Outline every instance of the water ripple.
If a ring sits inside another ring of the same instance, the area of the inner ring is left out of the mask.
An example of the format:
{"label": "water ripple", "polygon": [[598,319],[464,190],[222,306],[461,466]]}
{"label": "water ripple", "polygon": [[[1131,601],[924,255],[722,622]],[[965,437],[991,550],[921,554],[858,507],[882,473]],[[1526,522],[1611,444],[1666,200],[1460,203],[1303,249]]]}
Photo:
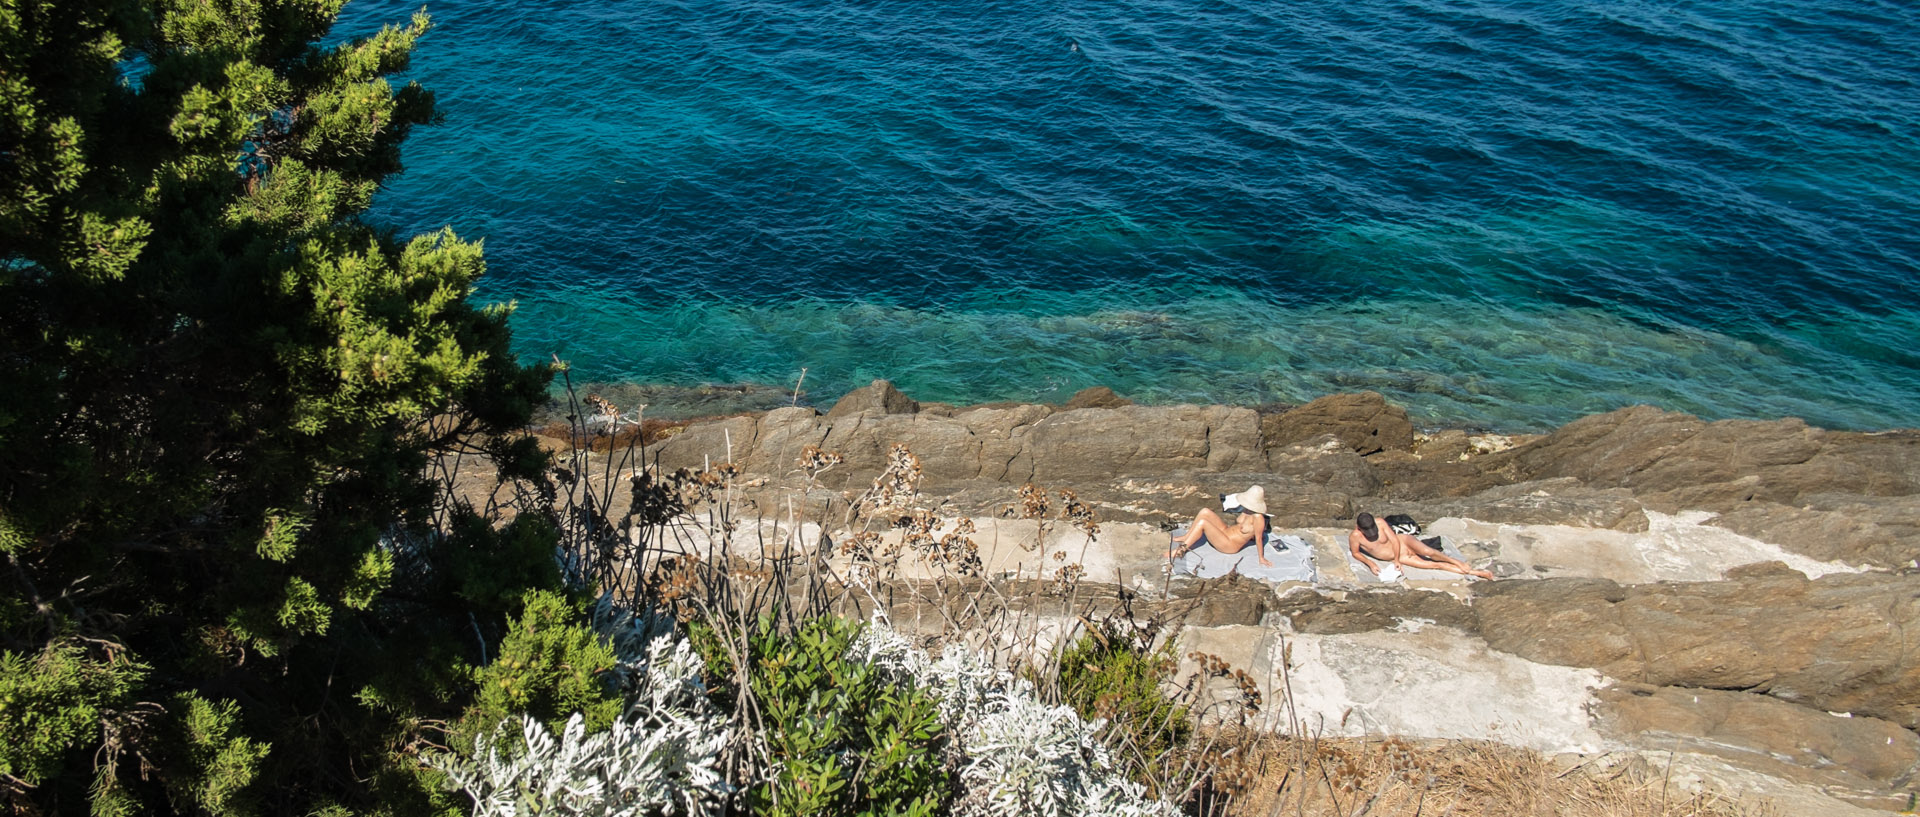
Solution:
{"label": "water ripple", "polygon": [[[1579,5],[1528,0],[1371,0],[1288,4],[1127,0],[1091,5],[586,0],[439,6],[412,75],[436,91],[449,124],[419,132],[375,216],[411,232],[447,225],[489,243],[482,298],[525,301],[515,328],[529,358],[574,354],[587,376],[661,382],[786,381],[803,365],[825,392],[870,375],[894,377],[910,390],[960,402],[1028,397],[1033,383],[1104,384],[1148,399],[1262,402],[1339,388],[1380,387],[1437,421],[1535,427],[1573,412],[1647,401],[1718,417],[1796,414],[1846,428],[1920,424],[1920,371],[1911,350],[1920,286],[1920,20],[1893,1]],[[360,0],[347,8],[342,34],[366,33],[413,10],[398,0]],[[1212,323],[1144,337],[1131,327]]]}

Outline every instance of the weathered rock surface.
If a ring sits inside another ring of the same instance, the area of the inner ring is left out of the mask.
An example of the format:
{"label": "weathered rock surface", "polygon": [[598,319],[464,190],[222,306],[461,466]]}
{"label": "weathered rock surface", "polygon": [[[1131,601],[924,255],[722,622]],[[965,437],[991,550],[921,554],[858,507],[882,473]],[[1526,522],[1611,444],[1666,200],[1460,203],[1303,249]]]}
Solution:
{"label": "weathered rock surface", "polygon": [[1287,412],[1267,416],[1261,420],[1261,433],[1266,447],[1282,447],[1330,434],[1356,453],[1365,455],[1387,450],[1408,450],[1413,445],[1413,427],[1404,409],[1388,403],[1381,394],[1370,392],[1329,395]]}
{"label": "weathered rock surface", "polygon": [[1595,489],[1626,489],[1649,507],[1662,511],[1705,510],[1723,514],[1728,525],[1750,536],[1778,542],[1817,559],[1837,559],[1900,567],[1920,557],[1920,499],[1920,431],[1834,432],[1810,427],[1800,420],[1706,422],[1687,415],[1641,406],[1583,418],[1531,443],[1462,462],[1429,464],[1424,471],[1409,471],[1401,490],[1407,499],[1427,490],[1458,497],[1498,485],[1568,477]]}
{"label": "weathered rock surface", "polygon": [[1687,582],[1720,580],[1730,570],[1759,563],[1780,562],[1809,577],[1861,571],[1854,565],[1819,561],[1708,523],[1713,515],[1703,512],[1669,515],[1647,510],[1645,531],[1625,531],[1580,525],[1491,523],[1469,518],[1443,517],[1426,525],[1427,532],[1448,537],[1470,561],[1488,560],[1489,568],[1500,578],[1603,578],[1626,584],[1681,581]]}
{"label": "weathered rock surface", "polygon": [[861,413],[888,414],[910,414],[918,412],[920,407],[918,403],[898,390],[890,381],[876,380],[867,386],[850,392],[841,398],[827,414],[828,418],[835,419]]}
{"label": "weathered rock surface", "polygon": [[1882,717],[1908,728],[1920,727],[1920,629],[1906,626],[1920,616],[1920,575],[1838,574],[1811,580],[1783,566],[1734,570],[1727,581],[1652,584],[1627,587],[1599,579],[1494,582],[1475,586],[1476,630],[1496,649],[1543,663],[1595,668],[1617,679],[1655,685],[1752,691],[1819,709]]}
{"label": "weathered rock surface", "polygon": [[[1787,779],[1860,791],[1884,791],[1907,787],[1920,769],[1920,736],[1891,722],[1869,717],[1843,717],[1789,704],[1764,695],[1622,683],[1596,691],[1595,719],[1604,734],[1650,748],[1660,746],[1719,757]],[[1892,808],[1905,804],[1883,801],[1873,805]]]}
{"label": "weathered rock surface", "polygon": [[1188,627],[1180,632],[1181,677],[1200,677],[1212,701],[1236,701],[1232,681],[1200,673],[1201,662],[1217,658],[1255,678],[1265,704],[1253,718],[1275,729],[1330,736],[1400,736],[1489,740],[1561,754],[1568,767],[1631,766],[1684,791],[1708,785],[1724,793],[1766,796],[1786,815],[1868,815],[1902,806],[1920,759],[1920,738],[1892,723],[1865,717],[1841,717],[1751,693],[1659,687],[1610,681],[1592,670],[1543,665],[1490,648],[1476,635],[1416,619],[1402,619],[1390,628],[1352,633],[1290,632],[1284,627]]}
{"label": "weathered rock surface", "polygon": [[1518,439],[1453,431],[1422,437],[1417,449],[1405,412],[1374,393],[1329,396],[1292,410],[1263,417],[1248,409],[1213,406],[1137,406],[1105,389],[1084,390],[1064,407],[1008,404],[967,408],[922,406],[883,380],[848,394],[824,416],[807,407],[781,408],[760,415],[696,424],[650,451],[663,466],[690,467],[731,457],[748,472],[788,477],[806,444],[835,450],[847,458],[828,482],[843,488],[864,486],[878,472],[892,443],[903,443],[920,456],[931,490],[975,480],[1059,483],[1129,519],[1170,522],[1195,510],[1128,491],[1121,483],[1142,478],[1196,484],[1215,474],[1234,474],[1267,487],[1280,524],[1321,526],[1359,511],[1406,512],[1422,519],[1456,516],[1513,524],[1573,524],[1627,531],[1645,531],[1644,508],[1669,513],[1695,509],[1721,514],[1715,524],[1817,559],[1900,567],[1920,559],[1920,432],[1850,433],[1814,429],[1797,420],[1709,422],[1644,406],[1583,418],[1543,437]]}
{"label": "weathered rock surface", "polygon": [[1106,480],[1118,475],[1173,474],[1184,472],[1249,470],[1264,464],[1260,451],[1257,413],[1249,409],[1208,406],[1141,407],[1131,406],[1114,409],[1086,409],[1056,413],[1034,424],[1029,434],[1034,479],[1043,481]]}
{"label": "weathered rock surface", "polygon": [[1409,593],[1392,590],[1377,591],[1346,593],[1337,598],[1318,592],[1296,592],[1283,597],[1273,611],[1286,616],[1295,630],[1302,633],[1329,635],[1392,629],[1413,622],[1442,625],[1469,632],[1478,625],[1473,612],[1465,603],[1446,593],[1421,592]]}
{"label": "weathered rock surface", "polygon": [[[1273,623],[1284,622],[1297,685],[1318,671],[1321,722],[1346,730],[1488,737],[1529,745],[1615,741],[1647,751],[1674,748],[1709,766],[1722,761],[1813,786],[1881,793],[1913,784],[1920,697],[1920,613],[1920,575],[1847,573],[1849,563],[1901,568],[1920,557],[1920,431],[1867,434],[1825,431],[1794,420],[1713,422],[1639,406],[1590,417],[1531,440],[1445,431],[1415,440],[1403,413],[1376,395],[1340,395],[1275,415],[1228,407],[1132,405],[1111,392],[1085,391],[1066,405],[923,406],[879,380],[822,414],[805,406],[696,424],[646,452],[669,469],[732,460],[759,480],[743,501],[782,515],[791,506],[800,452],[811,444],[846,457],[802,496],[816,508],[866,489],[896,442],[919,455],[927,492],[947,516],[973,516],[987,574],[1040,593],[1064,563],[1081,565],[1088,597],[1138,592],[1172,618],[1211,633],[1206,644],[1276,673],[1287,663]],[[1253,483],[1265,486],[1276,525],[1305,533],[1317,551],[1322,585],[1285,594],[1246,580],[1166,583],[1160,576],[1167,528]],[[1472,560],[1527,579],[1468,585],[1453,580],[1369,593],[1344,563],[1344,522],[1359,510],[1409,513],[1456,540]],[[1003,516],[1025,482],[1075,491],[1107,528],[1095,544],[1076,531]],[[1433,700],[1492,702],[1468,712],[1510,732],[1429,715]],[[1612,684],[1594,697],[1568,691]]]}
{"label": "weathered rock surface", "polygon": [[[1191,628],[1180,633],[1180,652],[1217,656],[1254,677],[1267,704],[1257,716],[1274,728],[1286,730],[1292,716],[1304,733],[1342,736],[1389,735],[1498,741],[1548,752],[1596,751],[1607,744],[1591,724],[1589,690],[1604,683],[1592,670],[1541,665],[1489,649],[1484,643],[1443,626],[1411,626],[1398,630],[1332,635],[1287,633],[1280,627]],[[1198,664],[1189,657],[1180,674],[1185,678]]]}
{"label": "weathered rock surface", "polygon": [[1470,496],[1396,502],[1381,506],[1423,520],[1457,517],[1502,524],[1563,524],[1634,532],[1647,530],[1648,522],[1641,502],[1625,488],[1593,488],[1573,478],[1562,477],[1492,487]]}
{"label": "weathered rock surface", "polygon": [[[1264,472],[1268,460],[1259,446],[1258,416],[1250,409],[1209,406],[1087,408],[1057,412],[1042,405],[964,410],[951,415],[910,412],[913,405],[883,380],[848,396],[824,417],[807,408],[781,408],[756,418],[742,417],[694,425],[648,450],[650,458],[669,469],[731,459],[746,472],[780,476],[793,473],[800,454],[809,444],[841,454],[845,459],[830,484],[856,486],[872,479],[884,466],[886,453],[894,443],[905,444],[919,457],[930,486],[986,478],[1016,485],[1030,481],[1101,486],[1126,476]],[[1345,487],[1364,486],[1352,474],[1365,472],[1357,457],[1346,464]],[[1304,478],[1333,482],[1334,473],[1313,469]]]}

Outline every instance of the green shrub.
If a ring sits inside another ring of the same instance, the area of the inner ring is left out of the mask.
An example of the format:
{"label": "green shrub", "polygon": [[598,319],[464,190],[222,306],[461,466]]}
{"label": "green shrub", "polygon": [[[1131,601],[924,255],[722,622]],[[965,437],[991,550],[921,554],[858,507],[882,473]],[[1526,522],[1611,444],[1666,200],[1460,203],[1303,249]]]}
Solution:
{"label": "green shrub", "polygon": [[1162,683],[1172,680],[1178,666],[1174,642],[1170,639],[1156,649],[1151,646],[1151,637],[1138,634],[1121,625],[1098,625],[1068,648],[1060,657],[1058,681],[1063,700],[1084,718],[1106,718],[1110,735],[1121,747],[1120,755],[1137,774],[1188,742],[1192,730],[1187,707],[1174,703],[1161,690]]}
{"label": "green shrub", "polygon": [[512,620],[492,662],[473,671],[477,699],[456,730],[455,745],[470,745],[472,736],[493,728],[508,716],[524,712],[544,721],[557,733],[572,713],[583,713],[588,732],[605,731],[625,708],[623,693],[608,674],[619,662],[612,645],[591,627],[582,605],[552,591],[532,591],[526,594],[522,614]]}
{"label": "green shrub", "polygon": [[129,691],[143,678],[146,668],[125,660],[93,660],[76,644],[56,642],[34,655],[0,650],[0,772],[32,786],[59,772],[62,758],[75,746],[99,734],[106,710],[124,708]]}
{"label": "green shrub", "polygon": [[763,618],[747,639],[745,672],[739,672],[711,629],[696,625],[694,642],[708,665],[712,698],[724,709],[732,710],[742,675],[750,686],[774,770],[766,780],[745,781],[747,806],[757,815],[926,815],[942,813],[953,786],[943,760],[947,740],[938,715],[938,703],[925,690],[891,681],[875,666],[848,658],[848,650],[863,629],[861,624],[832,616],[808,620],[792,635],[777,632],[772,618]]}
{"label": "green shrub", "polygon": [[209,701],[192,692],[176,695],[171,708],[177,717],[172,721],[168,757],[171,767],[187,771],[166,781],[175,806],[179,811],[237,815],[257,813],[246,796],[247,786],[258,777],[260,762],[268,753],[269,745],[243,736],[239,705],[231,701]]}

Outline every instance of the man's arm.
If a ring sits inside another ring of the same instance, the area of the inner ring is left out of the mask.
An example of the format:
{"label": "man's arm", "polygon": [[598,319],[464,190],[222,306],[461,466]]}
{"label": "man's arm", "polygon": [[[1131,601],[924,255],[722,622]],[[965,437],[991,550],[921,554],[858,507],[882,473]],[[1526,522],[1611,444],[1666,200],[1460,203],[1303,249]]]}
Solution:
{"label": "man's arm", "polygon": [[1379,566],[1361,552],[1356,534],[1349,533],[1349,550],[1353,558],[1363,564],[1375,575],[1379,575]]}

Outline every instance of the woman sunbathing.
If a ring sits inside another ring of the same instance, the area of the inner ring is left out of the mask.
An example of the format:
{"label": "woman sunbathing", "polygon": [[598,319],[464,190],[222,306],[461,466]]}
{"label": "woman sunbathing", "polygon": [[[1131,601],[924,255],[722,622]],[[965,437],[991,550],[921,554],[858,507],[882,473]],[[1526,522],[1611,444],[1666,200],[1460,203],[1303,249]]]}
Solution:
{"label": "woman sunbathing", "polygon": [[1209,508],[1204,508],[1197,513],[1185,536],[1173,538],[1170,544],[1169,558],[1177,557],[1187,552],[1203,540],[1223,554],[1238,553],[1250,544],[1254,545],[1261,565],[1271,567],[1272,563],[1264,554],[1264,541],[1267,530],[1263,487],[1256,485],[1238,494],[1222,497],[1227,509],[1239,511],[1235,523],[1231,526],[1218,514]]}

